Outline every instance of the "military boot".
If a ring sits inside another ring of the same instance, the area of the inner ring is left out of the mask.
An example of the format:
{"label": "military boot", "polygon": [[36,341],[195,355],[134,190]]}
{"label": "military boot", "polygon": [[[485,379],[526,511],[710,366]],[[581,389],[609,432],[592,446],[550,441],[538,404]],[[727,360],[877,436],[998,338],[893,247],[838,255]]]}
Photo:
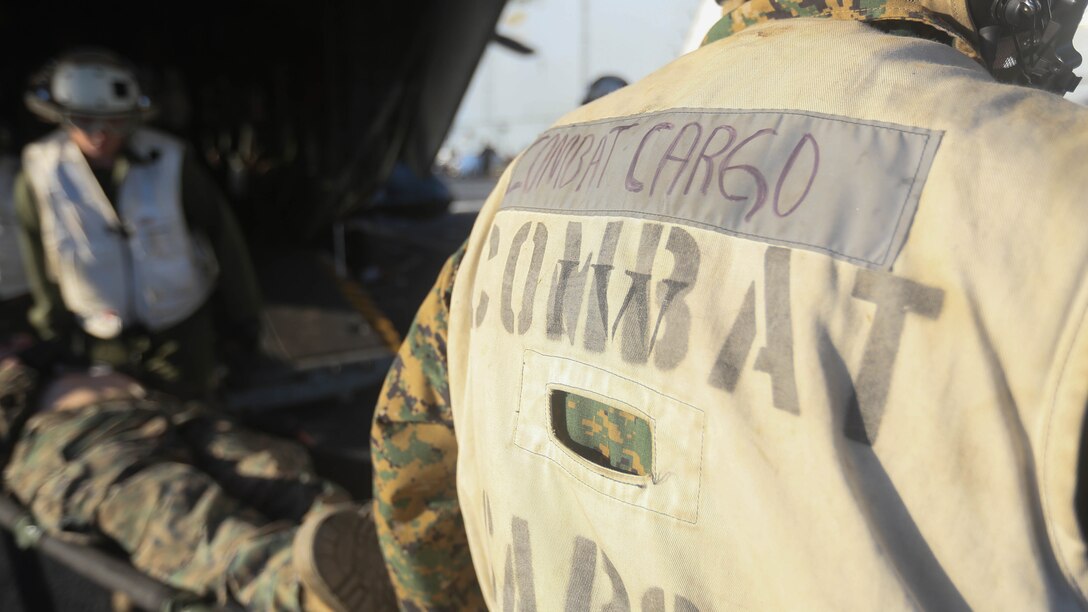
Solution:
{"label": "military boot", "polygon": [[350,612],[396,610],[396,601],[379,547],[371,507],[346,504],[333,507],[308,517],[299,529],[294,541],[294,561],[303,590],[303,606],[312,612]]}

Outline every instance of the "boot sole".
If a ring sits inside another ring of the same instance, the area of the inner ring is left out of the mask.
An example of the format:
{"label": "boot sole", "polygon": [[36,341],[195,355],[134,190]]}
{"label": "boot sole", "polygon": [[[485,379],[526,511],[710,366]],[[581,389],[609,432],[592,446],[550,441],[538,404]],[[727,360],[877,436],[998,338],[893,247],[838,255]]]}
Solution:
{"label": "boot sole", "polygon": [[296,565],[303,585],[311,590],[327,605],[339,612],[359,612],[367,609],[367,604],[373,595],[368,593],[371,588],[366,578],[368,572],[376,569],[367,567],[369,559],[366,554],[369,540],[373,538],[373,521],[356,506],[342,508],[333,508],[327,513],[304,523],[295,538],[293,549]]}

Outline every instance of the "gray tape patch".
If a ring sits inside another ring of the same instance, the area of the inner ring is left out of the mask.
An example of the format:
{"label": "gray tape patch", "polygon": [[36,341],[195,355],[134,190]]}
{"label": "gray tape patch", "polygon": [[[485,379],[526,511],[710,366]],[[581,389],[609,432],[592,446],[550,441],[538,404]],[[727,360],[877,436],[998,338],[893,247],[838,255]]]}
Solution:
{"label": "gray tape patch", "polygon": [[932,130],[798,111],[677,110],[561,127],[548,132],[529,149],[517,165],[501,207],[571,214],[604,215],[650,218],[695,226],[769,243],[815,251],[873,269],[890,269],[906,238],[942,135]]}

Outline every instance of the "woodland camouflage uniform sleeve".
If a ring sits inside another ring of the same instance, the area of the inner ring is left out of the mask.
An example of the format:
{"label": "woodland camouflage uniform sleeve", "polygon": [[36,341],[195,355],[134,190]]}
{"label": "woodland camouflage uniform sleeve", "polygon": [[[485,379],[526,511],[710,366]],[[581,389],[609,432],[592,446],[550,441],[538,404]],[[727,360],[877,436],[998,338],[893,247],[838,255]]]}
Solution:
{"label": "woodland camouflage uniform sleeve", "polygon": [[446,263],[436,283],[422,305],[386,379],[377,406],[371,434],[371,448],[374,471],[375,517],[382,550],[402,610],[448,610],[485,609],[473,567],[456,491],[457,447],[449,395],[446,342],[452,285],[465,250],[464,245]]}

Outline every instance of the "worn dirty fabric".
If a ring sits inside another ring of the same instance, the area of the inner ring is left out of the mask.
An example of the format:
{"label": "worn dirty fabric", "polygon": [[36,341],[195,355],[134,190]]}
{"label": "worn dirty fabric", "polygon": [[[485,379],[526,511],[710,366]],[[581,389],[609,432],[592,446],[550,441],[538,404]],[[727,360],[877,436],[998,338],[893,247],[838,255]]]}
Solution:
{"label": "worn dirty fabric", "polygon": [[[1076,166],[1088,153],[1088,112],[1047,93],[997,83],[948,32],[936,38],[890,35],[879,22],[799,16],[749,25],[562,119],[513,162],[484,206],[450,285],[442,276],[389,378],[372,434],[385,553],[405,609],[443,609],[455,578],[435,580],[434,561],[453,567],[470,560],[489,609],[622,609],[669,610],[1075,609],[1087,604],[1088,556],[1074,509],[1078,453],[1088,391],[1088,244],[1082,239],[1088,178]],[[556,431],[555,390],[571,391],[647,421],[654,442],[645,475],[589,459]]]}
{"label": "worn dirty fabric", "polygon": [[446,343],[449,302],[454,277],[464,251],[463,247],[449,259],[421,307],[401,347],[381,390],[371,433],[375,519],[380,544],[400,606],[407,610],[483,610],[484,606],[472,566],[458,504],[455,478],[457,449],[449,403]]}
{"label": "worn dirty fabric", "polygon": [[5,472],[6,484],[32,512],[40,525],[50,533],[79,540],[110,539],[126,551],[135,567],[171,585],[260,610],[299,610],[299,587],[290,552],[296,525],[308,510],[349,499],[338,487],[315,476],[303,449],[287,442],[244,430],[223,419],[194,413],[184,405],[158,399],[103,402],[87,408],[37,413],[28,422]]}

